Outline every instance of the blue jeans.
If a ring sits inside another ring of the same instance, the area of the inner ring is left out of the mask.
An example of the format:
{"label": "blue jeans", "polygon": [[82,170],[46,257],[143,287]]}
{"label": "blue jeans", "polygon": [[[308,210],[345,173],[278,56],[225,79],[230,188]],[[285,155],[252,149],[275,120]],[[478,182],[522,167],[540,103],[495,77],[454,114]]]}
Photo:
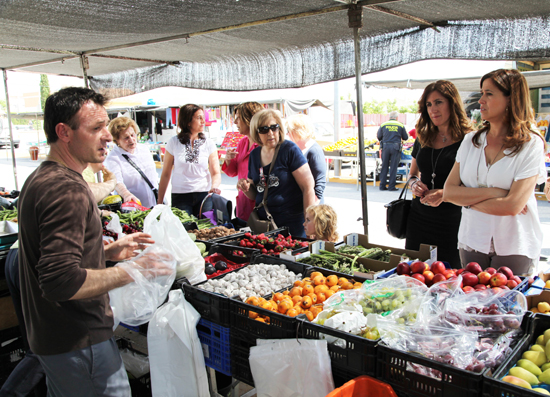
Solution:
{"label": "blue jeans", "polygon": [[[191,193],[172,193],[171,197],[172,201],[172,207],[177,208],[186,212],[190,215],[193,215],[198,218],[201,204],[204,199],[208,194],[208,192],[195,192]],[[207,199],[202,209],[202,213],[212,210],[212,199]]]}
{"label": "blue jeans", "polygon": [[389,179],[389,189],[395,189],[397,170],[401,157],[401,143],[384,143],[382,151],[382,163],[380,175],[380,189],[386,188],[386,182],[388,175],[388,167],[390,172]]}
{"label": "blue jeans", "polygon": [[82,349],[55,355],[42,355],[38,356],[47,376],[48,396],[55,397],[73,396],[86,397],[106,396],[121,397],[131,397],[131,392],[128,377],[114,338]]}

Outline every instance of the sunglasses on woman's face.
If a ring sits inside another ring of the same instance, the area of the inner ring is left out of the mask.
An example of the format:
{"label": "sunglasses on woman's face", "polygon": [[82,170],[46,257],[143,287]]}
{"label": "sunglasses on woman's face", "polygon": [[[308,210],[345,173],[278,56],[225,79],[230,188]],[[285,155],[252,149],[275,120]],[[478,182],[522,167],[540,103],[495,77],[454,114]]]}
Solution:
{"label": "sunglasses on woman's face", "polygon": [[279,128],[279,125],[277,124],[272,124],[274,125],[267,126],[263,126],[258,128],[258,133],[261,134],[267,134],[269,131],[270,130],[275,133],[278,132]]}

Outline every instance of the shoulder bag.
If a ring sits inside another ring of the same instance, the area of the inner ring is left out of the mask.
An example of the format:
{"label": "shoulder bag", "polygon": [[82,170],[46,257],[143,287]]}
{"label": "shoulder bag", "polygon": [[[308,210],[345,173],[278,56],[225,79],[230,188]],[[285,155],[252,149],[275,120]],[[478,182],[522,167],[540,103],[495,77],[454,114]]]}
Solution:
{"label": "shoulder bag", "polygon": [[403,188],[398,199],[391,202],[385,205],[387,212],[386,217],[387,231],[390,235],[399,239],[404,239],[406,236],[407,223],[412,200],[407,200],[406,198],[409,179]]}
{"label": "shoulder bag", "polygon": [[128,155],[124,154],[122,154],[122,158],[123,156],[130,164],[132,166],[135,168],[149,186],[153,192],[155,197],[155,201],[159,200],[158,199],[158,189],[154,187],[150,181],[140,168],[130,159]]}
{"label": "shoulder bag", "polygon": [[[270,167],[269,173],[266,177],[266,185],[264,191],[263,199],[261,203],[255,206],[248,219],[247,226],[251,228],[252,232],[256,234],[263,233],[273,230],[277,229],[277,226],[273,218],[268,209],[267,204],[267,199],[269,184],[269,176],[273,169],[278,153],[280,145],[276,148]],[[258,209],[263,206],[267,216],[267,220],[261,220],[258,214]]]}

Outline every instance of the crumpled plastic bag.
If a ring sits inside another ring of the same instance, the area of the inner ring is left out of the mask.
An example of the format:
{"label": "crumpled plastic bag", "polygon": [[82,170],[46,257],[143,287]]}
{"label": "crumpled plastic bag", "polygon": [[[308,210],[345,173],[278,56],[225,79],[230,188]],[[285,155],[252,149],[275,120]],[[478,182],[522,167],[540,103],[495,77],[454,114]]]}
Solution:
{"label": "crumpled plastic bag", "polygon": [[426,326],[432,325],[437,326],[447,327],[448,325],[445,320],[445,305],[448,299],[454,298],[465,294],[461,288],[462,278],[460,275],[456,278],[442,281],[432,285],[425,294],[418,308],[417,321]]}
{"label": "crumpled plastic bag", "polygon": [[[145,323],[150,320],[156,310],[164,301],[175,279],[176,262],[172,254],[156,244],[145,249],[141,254],[129,261],[120,262],[115,265],[122,268],[135,280],[133,282],[109,291],[110,302],[115,320],[115,329],[120,321],[134,327]],[[154,261],[162,266],[162,274],[156,267],[151,267]],[[163,274],[167,268],[172,271],[167,275]],[[146,267],[142,261],[146,261]]]}
{"label": "crumpled plastic bag", "polygon": [[105,228],[109,231],[113,232],[117,234],[117,238],[120,239],[124,237],[125,235],[122,228],[118,214],[113,212],[112,214],[111,212],[111,219]]}
{"label": "crumpled plastic bag", "polygon": [[331,367],[331,363],[326,340],[292,339],[264,340],[258,339],[258,345],[250,348],[249,362],[258,397],[312,397],[325,396],[334,390],[334,384]]}

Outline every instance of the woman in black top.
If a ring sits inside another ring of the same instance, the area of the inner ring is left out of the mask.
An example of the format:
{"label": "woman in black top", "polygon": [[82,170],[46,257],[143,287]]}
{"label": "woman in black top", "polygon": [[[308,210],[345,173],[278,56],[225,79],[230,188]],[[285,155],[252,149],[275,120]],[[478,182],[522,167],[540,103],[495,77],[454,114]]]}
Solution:
{"label": "woman in black top", "polygon": [[437,256],[439,260],[450,262],[452,268],[461,268],[458,247],[458,233],[461,217],[461,207],[443,201],[443,186],[454,164],[457,151],[465,134],[473,130],[465,113],[459,93],[455,86],[449,81],[440,80],[427,86],[418,102],[420,117],[416,125],[417,138],[413,150],[409,186],[414,196],[407,224],[406,241],[406,249],[418,250],[421,243],[438,246]]}

